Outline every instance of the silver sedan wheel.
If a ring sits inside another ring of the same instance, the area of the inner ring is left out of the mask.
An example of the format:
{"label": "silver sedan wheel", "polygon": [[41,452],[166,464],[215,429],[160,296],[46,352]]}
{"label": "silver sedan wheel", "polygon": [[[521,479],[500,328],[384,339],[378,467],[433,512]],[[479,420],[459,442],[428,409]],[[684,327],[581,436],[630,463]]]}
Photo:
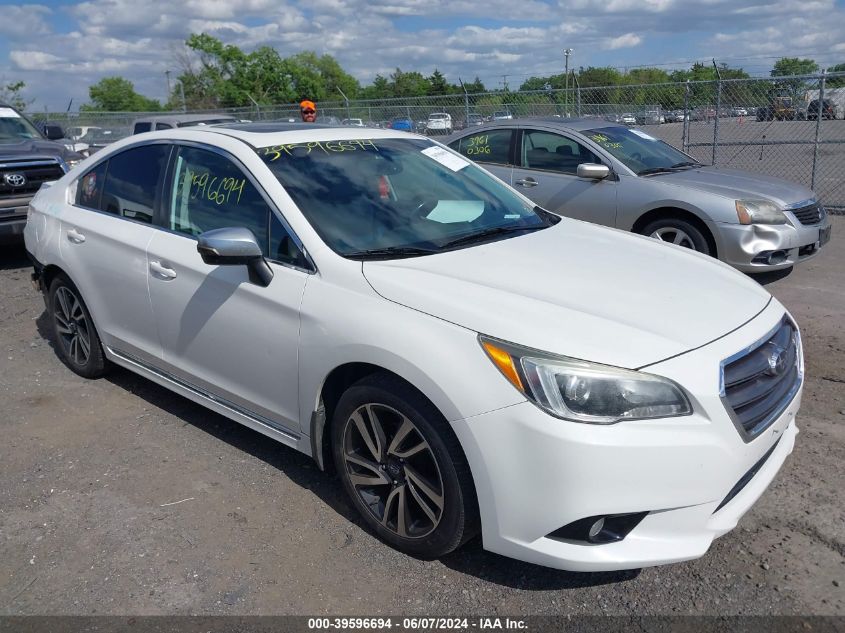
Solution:
{"label": "silver sedan wheel", "polygon": [[382,404],[370,403],[357,408],[346,422],[343,433],[343,456],[347,477],[366,508],[384,527],[404,538],[423,538],[435,530],[441,519],[444,508],[444,484],[431,447],[410,419],[395,409]]}
{"label": "silver sedan wheel", "polygon": [[672,227],[662,227],[650,234],[650,237],[655,238],[661,241],[672,243],[680,246],[696,250],[695,244],[691,237],[684,231],[678,228]]}
{"label": "silver sedan wheel", "polygon": [[85,366],[88,362],[91,350],[90,328],[80,301],[68,287],[62,286],[56,292],[54,317],[61,344],[70,359],[79,366]]}

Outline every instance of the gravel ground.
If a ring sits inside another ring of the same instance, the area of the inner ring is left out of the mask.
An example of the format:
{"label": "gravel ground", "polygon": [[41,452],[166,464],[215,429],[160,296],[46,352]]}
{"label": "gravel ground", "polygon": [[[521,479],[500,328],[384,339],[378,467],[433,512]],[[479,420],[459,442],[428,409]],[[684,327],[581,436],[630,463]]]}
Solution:
{"label": "gravel ground", "polygon": [[583,574],[560,572],[514,561],[483,551],[478,539],[440,561],[417,561],[388,548],[361,527],[332,477],[318,471],[310,459],[119,368],[106,379],[85,382],[58,362],[49,342],[41,297],[29,286],[29,270],[23,249],[5,249],[0,256],[0,474],[0,614],[358,614],[363,615],[550,614],[802,614],[845,615],[845,469],[845,327],[845,218],[836,216],[833,240],[820,256],[790,273],[758,279],[794,313],[804,333],[807,374],[797,447],[770,488],[732,533],[720,538],[700,561],[623,573]]}

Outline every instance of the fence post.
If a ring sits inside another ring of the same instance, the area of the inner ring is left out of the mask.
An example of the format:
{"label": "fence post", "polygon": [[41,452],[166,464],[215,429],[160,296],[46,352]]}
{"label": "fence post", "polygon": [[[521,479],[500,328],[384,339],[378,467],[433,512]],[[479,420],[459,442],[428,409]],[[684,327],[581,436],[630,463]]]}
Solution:
{"label": "fence post", "polygon": [[716,104],[715,111],[714,132],[712,154],[712,164],[715,165],[717,161],[717,149],[719,138],[719,125],[721,105],[722,82],[720,73],[714,58],[713,63],[717,76],[717,83]]}
{"label": "fence post", "polygon": [[465,126],[469,128],[469,98],[465,86],[462,81],[460,77],[458,77],[461,86],[464,93],[465,117]]}
{"label": "fence post", "polygon": [[347,120],[351,119],[350,106],[349,100],[348,98],[342,90],[338,87],[337,89],[343,98],[344,99],[347,117],[346,116]]}
{"label": "fence post", "polygon": [[813,159],[811,177],[811,189],[815,192],[815,188],[817,169],[817,163],[819,146],[820,128],[824,110],[824,94],[827,70],[822,71],[816,114],[816,123],[814,145]]}
{"label": "fence post", "polygon": [[683,125],[682,132],[682,148],[685,153],[688,153],[689,147],[689,125],[690,121],[689,110],[689,105],[690,83],[687,79],[685,84],[684,103]]}

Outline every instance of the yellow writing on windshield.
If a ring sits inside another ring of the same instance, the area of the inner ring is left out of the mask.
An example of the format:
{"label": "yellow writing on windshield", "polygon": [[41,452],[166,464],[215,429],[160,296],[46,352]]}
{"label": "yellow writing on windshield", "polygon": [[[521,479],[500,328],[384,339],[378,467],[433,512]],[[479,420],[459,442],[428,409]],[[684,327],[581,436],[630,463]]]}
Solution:
{"label": "yellow writing on windshield", "polygon": [[590,138],[598,144],[608,148],[615,149],[621,148],[622,144],[619,142],[611,142],[609,137],[602,134],[593,134]]}
{"label": "yellow writing on windshield", "polygon": [[271,146],[263,149],[263,154],[268,162],[274,162],[283,156],[296,157],[309,155],[313,151],[318,150],[326,154],[340,153],[352,151],[371,150],[379,151],[377,146],[371,140],[359,139],[357,140],[319,141]]}

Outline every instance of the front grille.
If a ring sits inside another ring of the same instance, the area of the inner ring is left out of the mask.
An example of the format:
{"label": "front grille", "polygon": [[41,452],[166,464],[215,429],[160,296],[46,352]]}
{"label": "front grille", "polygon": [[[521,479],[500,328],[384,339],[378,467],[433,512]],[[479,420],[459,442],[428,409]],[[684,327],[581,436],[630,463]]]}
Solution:
{"label": "front grille", "polygon": [[769,426],[786,408],[797,392],[803,380],[799,336],[797,330],[790,320],[785,317],[777,329],[766,339],[740,355],[724,362],[722,369],[722,398],[744,440],[748,442]]}
{"label": "front grille", "polygon": [[[61,178],[65,173],[57,159],[29,159],[17,161],[0,160],[0,199],[34,195],[44,182],[53,181]],[[7,182],[5,176],[8,174],[19,174],[25,178],[25,183],[19,187]]]}
{"label": "front grille", "polygon": [[818,224],[822,219],[823,215],[821,207],[818,203],[814,203],[814,204],[797,209],[792,210],[792,212],[803,225],[811,225]]}

